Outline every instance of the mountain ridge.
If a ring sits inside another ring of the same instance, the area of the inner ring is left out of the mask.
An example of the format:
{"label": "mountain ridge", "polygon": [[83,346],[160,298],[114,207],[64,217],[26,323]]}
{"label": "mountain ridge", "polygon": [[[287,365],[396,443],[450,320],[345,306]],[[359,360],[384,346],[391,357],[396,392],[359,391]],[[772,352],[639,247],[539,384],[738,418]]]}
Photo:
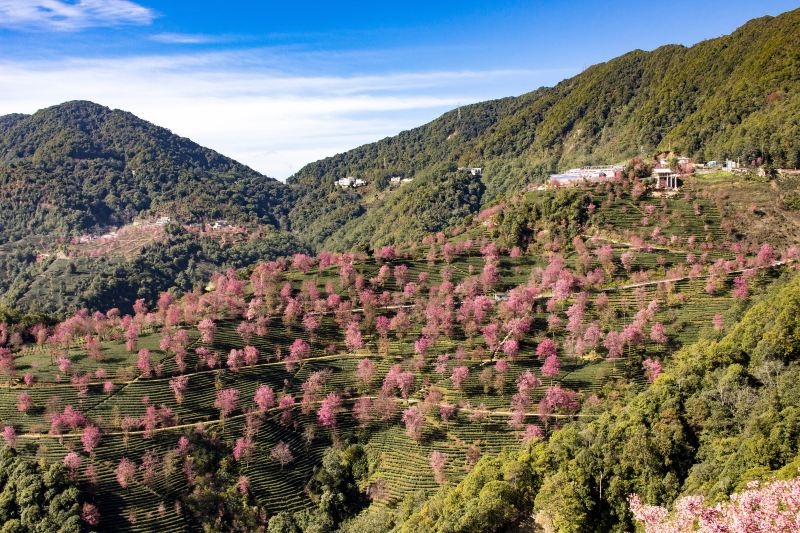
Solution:
{"label": "mountain ridge", "polygon": [[[33,233],[58,231],[68,234],[98,226],[123,224],[142,214],[160,212],[192,219],[207,217],[248,219],[279,228],[286,225],[281,221],[287,211],[289,190],[278,181],[267,177],[242,164],[129,113],[86,101],[73,101],[40,110],[31,115],[7,115],[0,123],[0,189],[9,200],[16,200],[15,208],[0,216],[3,241]],[[72,190],[72,195],[62,194],[63,189]]]}
{"label": "mountain ridge", "polygon": [[[368,210],[360,207],[360,195],[336,190],[335,179],[347,175],[359,175],[373,182],[386,181],[391,173],[437,179],[434,165],[443,162],[484,168],[482,181],[487,191],[480,201],[484,206],[522,189],[528,183],[542,183],[550,173],[572,166],[617,162],[671,147],[700,160],[732,158],[747,161],[761,157],[773,165],[800,167],[799,127],[784,117],[800,116],[800,9],[777,16],[751,20],[730,34],[688,46],[666,45],[649,52],[636,50],[590,67],[570,79],[522,95],[472,104],[450,111],[420,127],[308,164],[286,181],[298,190],[298,202],[289,216],[294,228],[301,228],[307,220],[316,222],[312,232],[302,232],[306,238],[319,246],[346,249],[365,241],[372,246],[395,242],[409,234],[407,223],[390,212],[404,210],[375,204]],[[377,221],[391,218],[397,234],[373,236]],[[337,210],[348,216],[318,228],[320,222]]]}

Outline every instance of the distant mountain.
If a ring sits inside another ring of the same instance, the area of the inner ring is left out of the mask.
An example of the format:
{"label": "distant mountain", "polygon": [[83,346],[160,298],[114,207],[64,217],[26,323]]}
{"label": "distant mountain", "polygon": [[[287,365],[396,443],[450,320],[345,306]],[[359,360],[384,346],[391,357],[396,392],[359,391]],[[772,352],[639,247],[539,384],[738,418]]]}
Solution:
{"label": "distant mountain", "polygon": [[53,234],[70,235],[99,226],[123,224],[140,215],[172,215],[186,221],[221,218],[255,222],[280,228],[286,226],[291,191],[281,183],[230,159],[126,112],[83,101],[75,101],[41,110],[30,116],[16,114],[0,117],[0,194],[4,207],[0,212],[0,243],[34,235]]}
{"label": "distant mountain", "polygon": [[[138,297],[153,304],[160,292],[172,287],[185,291],[204,285],[213,270],[244,267],[258,260],[311,250],[287,231],[292,189],[233,160],[125,112],[82,100],[46,108],[32,115],[12,114],[0,118],[0,317],[6,308],[25,313],[40,311],[63,316],[78,307],[129,309]],[[159,216],[168,216],[177,224],[138,241],[123,244],[131,249],[128,254],[84,253],[68,249],[66,239],[85,233],[102,234],[138,219],[151,222]],[[189,232],[182,225],[221,219],[246,229],[248,236],[224,243]]]}
{"label": "distant mountain", "polygon": [[[465,106],[418,128],[307,165],[288,180],[300,196],[290,215],[293,228],[318,245],[337,248],[374,245],[412,238],[436,227],[423,227],[409,213],[427,209],[419,203],[419,187],[429,189],[434,182],[450,182],[453,177],[445,163],[484,168],[473,189],[486,189],[475,206],[473,195],[458,199],[454,189],[449,204],[470,212],[532,182],[542,182],[549,173],[575,165],[620,162],[638,154],[650,154],[660,148],[671,148],[701,160],[732,158],[747,161],[760,157],[777,166],[800,168],[800,9],[780,15],[752,20],[728,36],[708,40],[691,47],[671,45],[648,52],[637,50],[593,67],[551,88],[542,88],[528,94]],[[335,179],[349,175],[366,178],[378,190],[386,187],[390,175],[416,176],[415,185],[393,194],[366,194],[336,189]],[[430,203],[432,210],[440,211],[442,201]],[[449,223],[448,217],[433,217]]]}
{"label": "distant mountain", "polygon": [[13,113],[8,115],[0,116],[0,132],[4,132],[14,125],[28,117],[30,115],[21,114],[17,113]]}

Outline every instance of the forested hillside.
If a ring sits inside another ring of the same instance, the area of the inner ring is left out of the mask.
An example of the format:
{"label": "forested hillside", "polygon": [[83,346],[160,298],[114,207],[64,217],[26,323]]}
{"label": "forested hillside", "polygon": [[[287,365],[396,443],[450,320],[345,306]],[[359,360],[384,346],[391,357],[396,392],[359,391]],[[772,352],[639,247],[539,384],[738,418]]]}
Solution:
{"label": "forested hillside", "polygon": [[[130,308],[137,298],[146,298],[151,304],[160,292],[174,286],[188,291],[205,282],[212,271],[229,267],[242,268],[260,259],[309,250],[306,245],[287,232],[292,192],[287,186],[232,160],[123,111],[114,110],[89,102],[76,101],[44,109],[30,116],[15,114],[0,117],[0,306],[16,316],[39,311],[63,316],[82,306]],[[126,255],[105,253],[94,257],[66,257],[64,246],[78,235],[89,234],[93,239],[135,221],[152,221],[163,215],[176,223],[171,233],[146,241]],[[180,226],[222,220],[251,228],[252,241],[225,246],[187,234]]]}
{"label": "forested hillside", "polygon": [[3,205],[0,215],[0,243],[41,235],[70,235],[109,225],[118,226],[129,222],[139,215],[161,215],[178,217],[185,221],[220,218],[249,221],[280,227],[287,225],[286,216],[290,203],[289,190],[279,182],[266,177],[232,160],[123,111],[110,109],[93,103],[76,101],[44,109],[30,116],[10,115],[0,118],[0,195]]}
{"label": "forested hillside", "polygon": [[[711,503],[748,488],[747,482],[798,477],[800,420],[797,416],[800,288],[798,248],[779,230],[761,242],[762,232],[740,233],[706,191],[713,176],[687,176],[683,191],[664,195],[632,177],[566,189],[534,190],[478,215],[460,229],[368,253],[297,254],[214,275],[205,288],[159,293],[155,306],[139,299],[128,313],[117,308],[81,310],[57,324],[27,322],[0,325],[0,412],[3,441],[25,459],[47,465],[62,463],[81,494],[68,500],[73,515],[81,501],[83,521],[96,520],[102,530],[340,532],[630,531],[639,507],[629,502],[668,506],[681,496],[706,496]],[[773,202],[772,187],[796,190],[799,183],[727,175],[728,190],[746,186],[756,214]],[[142,269],[144,292],[158,285],[147,276],[168,275],[169,248],[159,247]],[[195,239],[169,227],[173,246],[197,247]],[[7,497],[11,516],[29,503],[16,491]],[[781,510],[765,509],[767,521]],[[788,222],[799,217],[782,209]],[[121,292],[131,289],[112,278]]]}
{"label": "forested hillside", "polygon": [[[548,173],[574,165],[620,162],[638,154],[650,154],[660,148],[671,148],[699,160],[733,158],[747,162],[760,157],[776,167],[800,167],[800,125],[796,117],[800,112],[800,9],[777,16],[752,20],[731,35],[705,41],[689,48],[672,44],[650,52],[634,51],[590,69],[551,88],[543,88],[521,96],[464,106],[418,128],[308,165],[288,180],[299,196],[290,216],[293,228],[316,244],[345,249],[366,240],[374,245],[400,240],[424,232],[406,212],[421,210],[418,190],[401,190],[380,196],[337,190],[333,181],[347,175],[363,177],[380,190],[393,174],[420,178],[426,188],[450,179],[440,162],[483,168],[481,205],[485,205],[532,182],[542,182]],[[474,210],[472,202],[449,192],[451,201],[460,210]]]}

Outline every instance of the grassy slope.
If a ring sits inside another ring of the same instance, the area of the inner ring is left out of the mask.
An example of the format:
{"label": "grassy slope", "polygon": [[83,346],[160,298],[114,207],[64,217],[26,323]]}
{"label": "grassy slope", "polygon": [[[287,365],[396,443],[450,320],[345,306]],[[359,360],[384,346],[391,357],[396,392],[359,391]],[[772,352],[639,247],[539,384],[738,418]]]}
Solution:
{"label": "grassy slope", "polygon": [[[328,316],[314,341],[301,328],[272,321],[268,335],[250,341],[267,357],[280,347],[285,354],[293,338],[311,339],[312,357],[295,372],[287,372],[283,364],[269,361],[234,373],[198,369],[192,351],[189,360],[190,389],[181,405],[176,403],[166,381],[176,369],[171,356],[158,350],[158,334],[144,334],[138,346],[152,349],[154,360],[164,360],[164,378],[134,378],[135,355],[127,353],[119,341],[106,341],[102,364],[116,384],[114,393],[103,394],[99,380],[90,387],[88,397],[80,398],[75,388],[59,378],[50,353],[31,347],[17,360],[20,372],[33,371],[38,383],[29,390],[36,406],[30,414],[19,413],[14,406],[21,386],[0,389],[0,415],[4,423],[16,425],[25,452],[60,460],[66,450],[77,445],[77,435],[59,438],[42,435],[48,429],[42,416],[47,398],[57,394],[60,406],[74,404],[104,428],[105,435],[95,457],[84,459],[98,465],[104,526],[127,530],[182,530],[185,520],[169,503],[187,488],[180,469],[158,480],[154,490],[137,483],[124,492],[117,487],[112,470],[121,456],[137,459],[149,448],[164,453],[173,447],[180,433],[201,424],[231,440],[242,434],[242,415],[231,416],[222,427],[213,405],[215,389],[233,387],[239,388],[246,406],[258,385],[266,382],[276,389],[298,394],[302,381],[314,370],[328,368],[333,372],[326,389],[344,392],[346,405],[357,392],[367,392],[355,381],[355,363],[364,356],[375,360],[380,377],[394,364],[414,354],[413,342],[422,326],[417,323],[404,341],[392,340],[388,356],[377,353],[373,336],[366,336],[366,349],[356,355],[346,355],[339,329]],[[398,421],[374,424],[368,431],[359,430],[349,414],[341,414],[335,436],[339,439],[359,433],[379,466],[374,478],[387,479],[389,505],[418,490],[435,488],[428,461],[433,448],[448,454],[447,476],[453,483],[464,475],[465,452],[474,443],[486,455],[517,446],[518,434],[507,425],[508,407],[516,376],[527,368],[537,371],[541,364],[533,355],[534,344],[546,331],[546,313],[537,313],[532,333],[524,338],[520,356],[512,365],[504,394],[486,393],[476,378],[483,366],[481,360],[467,360],[472,372],[462,392],[454,390],[448,376],[436,374],[428,365],[421,375],[444,390],[447,402],[467,401],[473,410],[482,402],[491,413],[484,422],[472,422],[466,407],[448,424],[429,416],[424,438],[418,444],[407,437]],[[311,506],[302,489],[330,442],[330,435],[320,430],[309,444],[301,432],[314,413],[299,416],[302,423],[297,429],[283,427],[269,416],[257,434],[257,452],[242,470],[250,477],[255,498],[271,513],[281,510],[295,510]],[[696,340],[702,331],[710,329],[712,315],[732,307],[729,285],[716,295],[707,295],[703,278],[671,283],[672,294],[684,293],[684,302],[672,298],[656,317],[668,324],[669,346],[648,343],[644,353],[665,358],[672,350]],[[635,360],[575,359],[562,354],[563,368],[556,381],[585,395],[602,392],[603,387],[622,377],[641,387],[643,383],[638,353]],[[140,416],[145,396],[151,403],[168,405],[178,414],[180,427],[159,431],[149,440],[134,431],[126,441],[116,426],[123,415]],[[657,295],[665,299],[664,285],[646,285],[645,292],[614,287],[625,282],[623,270],[608,288],[612,310],[609,327],[620,327],[636,310],[635,300],[646,301]],[[684,239],[708,225],[713,235],[721,231],[718,213],[695,215],[690,203],[679,198],[672,201],[668,211],[677,222],[673,231]],[[524,255],[516,260],[505,256],[501,261],[503,285],[510,287],[526,281],[532,268],[547,264],[539,255]],[[420,272],[431,272],[431,283],[438,283],[442,260],[426,261],[427,246],[419,246],[411,259],[396,260],[409,266],[412,279]],[[455,283],[482,268],[477,245],[467,254],[459,256],[451,266]],[[231,323],[221,323],[213,347],[222,353],[244,344]],[[290,444],[298,461],[283,470],[267,458],[270,448],[280,440]],[[666,267],[681,260],[677,254],[640,253],[640,267],[650,270],[656,279],[666,273],[654,260],[658,254],[667,256]],[[290,272],[286,275],[297,290],[306,279],[315,279],[318,286],[337,278],[336,270],[328,269],[319,275]],[[637,220],[614,215],[603,227],[605,234],[619,236],[636,227]],[[457,327],[453,337],[441,339],[432,350],[433,355],[453,352],[464,336]],[[81,346],[71,350],[75,368],[89,371],[98,365],[88,360]],[[375,275],[379,265],[372,259],[357,264],[358,271],[368,278]],[[612,215],[626,206],[641,208],[624,196],[609,209]],[[481,238],[486,230],[480,224],[456,239]],[[131,509],[137,510],[136,524],[125,520]],[[163,516],[155,510],[163,500],[169,504]],[[337,347],[333,356],[326,355],[325,348],[332,343]],[[616,244],[617,258],[628,246]],[[758,283],[768,283],[771,277],[765,274]],[[419,401],[419,391],[410,400]],[[569,265],[575,256],[567,255]]]}

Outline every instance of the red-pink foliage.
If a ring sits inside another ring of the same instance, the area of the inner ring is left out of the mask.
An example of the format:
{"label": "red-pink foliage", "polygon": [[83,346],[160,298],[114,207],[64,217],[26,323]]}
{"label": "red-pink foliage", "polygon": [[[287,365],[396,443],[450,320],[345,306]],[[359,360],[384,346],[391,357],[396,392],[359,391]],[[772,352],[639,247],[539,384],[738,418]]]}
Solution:
{"label": "red-pink foliage", "polygon": [[356,373],[358,378],[360,382],[366,386],[370,386],[374,379],[376,366],[369,358],[365,358],[358,362]]}
{"label": "red-pink foliage", "polygon": [[217,329],[217,327],[213,320],[206,318],[199,323],[197,327],[200,334],[201,342],[208,344],[213,344],[214,342],[215,333]]}
{"label": "red-pink foliage", "polygon": [[122,458],[119,463],[115,471],[117,481],[121,488],[126,489],[133,480],[134,480],[136,472],[136,467],[133,462],[126,458]]}
{"label": "red-pink foliage", "polygon": [[653,383],[657,377],[661,374],[662,370],[662,366],[659,361],[651,358],[648,358],[643,361],[642,365],[644,370],[646,379],[649,383]]}
{"label": "red-pink foliage", "polygon": [[405,425],[407,435],[414,440],[419,440],[422,436],[424,421],[424,417],[420,409],[415,405],[414,405],[404,411],[402,417],[402,421]]}
{"label": "red-pink foliage", "polygon": [[363,342],[359,324],[356,322],[352,322],[347,325],[345,336],[345,344],[350,352],[355,352],[363,347]]}
{"label": "red-pink foliage", "polygon": [[469,375],[469,370],[466,366],[461,366],[453,369],[451,377],[451,381],[454,387],[458,390],[462,390],[464,383]]}
{"label": "red-pink foliage", "polygon": [[560,361],[556,355],[552,355],[547,357],[541,369],[542,375],[551,378],[555,377],[559,374],[560,370]]}
{"label": "red-pink foliage", "polygon": [[557,351],[557,347],[555,342],[551,338],[547,338],[537,345],[536,352],[537,358],[541,360],[556,355]]}
{"label": "red-pink foliage", "polygon": [[92,453],[98,444],[101,438],[101,434],[100,429],[93,425],[87,425],[84,429],[83,433],[81,437],[81,443],[83,444],[83,448],[86,453]]}
{"label": "red-pink foliage", "polygon": [[150,377],[152,372],[151,361],[151,355],[149,349],[142,349],[138,351],[137,362],[137,367],[141,372],[143,377]]}
{"label": "red-pink foliage", "polygon": [[331,428],[336,426],[336,414],[341,405],[341,397],[335,393],[330,393],[323,401],[317,413],[317,421],[321,426]]}
{"label": "red-pink foliage", "polygon": [[8,446],[12,448],[15,446],[17,438],[16,431],[13,426],[8,425],[3,427],[2,436]]}
{"label": "red-pink foliage", "polygon": [[687,496],[679,499],[674,505],[675,511],[671,515],[667,508],[643,504],[640,497],[634,493],[628,497],[630,509],[635,519],[643,524],[645,531],[649,533],[666,533],[690,531],[766,533],[771,532],[787,532],[800,530],[800,478],[768,482],[763,485],[756,481],[749,483],[746,491],[731,495],[729,500],[713,505],[707,505],[703,496]]}
{"label": "red-pink foliage", "polygon": [[189,375],[181,375],[173,378],[169,381],[169,385],[173,392],[177,403],[181,404],[183,401],[185,393],[188,389],[189,379]]}
{"label": "red-pink foliage", "polygon": [[218,390],[214,404],[214,405],[220,412],[222,418],[226,417],[236,410],[240,394],[238,389],[233,388]]}
{"label": "red-pink foliage", "polygon": [[273,389],[267,385],[260,385],[256,391],[254,397],[254,401],[259,410],[262,414],[275,406],[275,395]]}
{"label": "red-pink foliage", "polygon": [[280,440],[272,449],[270,453],[270,458],[280,464],[282,468],[286,465],[294,461],[294,457],[288,444]]}
{"label": "red-pink foliage", "polygon": [[443,453],[436,450],[432,452],[430,462],[436,483],[441,485],[446,481],[445,468],[447,461],[447,456]]}
{"label": "red-pink foliage", "polygon": [[538,406],[540,418],[545,421],[552,415],[569,415],[574,413],[580,408],[580,404],[577,399],[577,393],[568,389],[564,389],[557,385],[546,389],[545,393]]}
{"label": "red-pink foliage", "polygon": [[17,407],[18,411],[25,413],[33,406],[33,401],[32,397],[29,393],[25,392],[21,392],[17,397]]}

